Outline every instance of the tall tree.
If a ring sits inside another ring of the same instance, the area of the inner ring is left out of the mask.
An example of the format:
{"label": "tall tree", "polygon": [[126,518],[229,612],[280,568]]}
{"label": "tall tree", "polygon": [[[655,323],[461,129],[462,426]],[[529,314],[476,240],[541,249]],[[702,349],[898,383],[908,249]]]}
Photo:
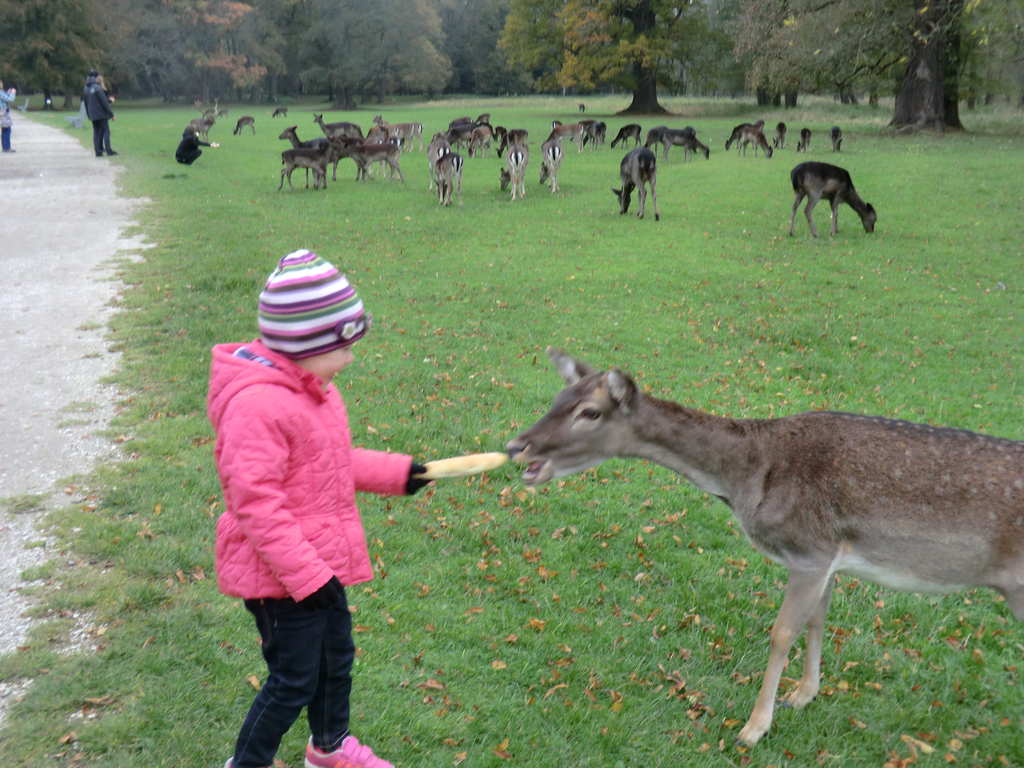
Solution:
{"label": "tall tree", "polygon": [[915,12],[910,37],[910,54],[904,76],[896,96],[894,115],[890,124],[897,129],[949,129],[962,130],[958,109],[959,94],[958,79],[960,26],[963,9],[962,0],[915,0]]}
{"label": "tall tree", "polygon": [[576,88],[586,91],[604,84],[615,84],[629,89],[634,97],[624,113],[662,113],[666,111],[658,101],[658,85],[673,84],[681,51],[685,48],[696,20],[704,18],[705,10],[701,2],[680,3],[674,0],[512,0],[500,42],[512,63],[532,69],[538,88],[544,89],[556,84],[564,88]]}
{"label": "tall tree", "polygon": [[43,90],[48,98],[52,92],[64,92],[66,104],[70,104],[72,96],[80,93],[85,74],[91,66],[100,66],[102,53],[98,43],[99,31],[96,21],[96,8],[91,0],[0,0],[0,47],[4,52],[0,75],[9,83],[17,80],[19,85]]}

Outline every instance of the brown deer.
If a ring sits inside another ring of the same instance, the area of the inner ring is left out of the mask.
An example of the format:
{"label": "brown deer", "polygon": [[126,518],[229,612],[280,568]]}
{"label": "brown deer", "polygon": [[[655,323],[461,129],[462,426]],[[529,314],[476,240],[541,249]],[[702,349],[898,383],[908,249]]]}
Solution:
{"label": "brown deer", "polygon": [[330,138],[343,137],[361,140],[364,138],[362,129],[355,123],[344,121],[329,123],[324,123],[323,113],[314,115],[314,122],[318,124],[322,131],[325,137]]}
{"label": "brown deer", "polygon": [[282,106],[274,109],[272,115],[272,119],[280,116],[287,117],[288,113],[288,107]]}
{"label": "brown deer", "polygon": [[570,124],[565,124],[555,119],[552,123],[552,130],[547,138],[567,139],[576,143],[578,147],[578,152],[583,152],[584,136],[586,128],[586,124],[581,122]]}
{"label": "brown deer", "polygon": [[620,141],[624,143],[631,138],[634,142],[634,146],[638,146],[641,142],[641,133],[642,129],[640,125],[635,123],[631,123],[621,127],[616,136],[610,143],[610,148],[615,148]]}
{"label": "brown deer", "polygon": [[656,157],[649,149],[637,147],[626,154],[620,163],[620,176],[622,184],[621,189],[612,189],[620,204],[620,215],[626,214],[629,208],[633,189],[638,189],[639,197],[639,209],[637,216],[642,219],[645,213],[646,193],[646,185],[650,185],[650,191],[655,212],[655,221],[660,220],[656,196]]}
{"label": "brown deer", "polygon": [[670,146],[682,146],[684,150],[684,162],[689,160],[690,156],[699,152],[709,159],[710,152],[709,148],[697,139],[695,129],[690,126],[686,126],[682,129],[675,129],[663,128],[660,134],[664,161],[668,160]]}
{"label": "brown deer", "polygon": [[813,237],[818,237],[812,214],[813,208],[822,197],[828,200],[831,206],[831,235],[837,235],[838,206],[842,203],[847,203],[858,213],[866,232],[872,233],[877,219],[876,211],[872,205],[863,201],[856,191],[849,173],[843,168],[829,164],[817,162],[805,162],[794,167],[791,172],[791,181],[795,196],[791,216],[789,235],[793,235],[797,210],[804,197],[808,199],[805,214]]}
{"label": "brown deer", "polygon": [[302,167],[308,171],[312,169],[314,176],[313,190],[322,188],[326,189],[326,167],[330,157],[329,145],[325,143],[323,146],[293,148],[282,152],[282,165],[281,176],[278,191],[281,191],[286,177],[290,188],[292,188],[291,175],[296,167]]}
{"label": "brown deer", "polygon": [[558,175],[563,155],[560,143],[557,139],[550,139],[541,145],[541,158],[540,183],[543,184],[550,180],[550,188],[552,193],[559,191],[558,179]]}
{"label": "brown deer", "polygon": [[240,135],[243,128],[247,126],[251,128],[252,134],[255,135],[255,119],[251,116],[243,116],[238,119],[232,135]]}
{"label": "brown deer", "polygon": [[724,145],[727,152],[734,143],[745,149],[746,142],[743,141],[744,134],[749,132],[753,129],[759,131],[763,131],[764,121],[763,119],[753,123],[742,123],[734,127],[729,138]]}
{"label": "brown deer", "polygon": [[[330,147],[328,138],[320,137],[304,141],[300,140],[297,134],[297,126],[290,126],[282,131],[278,138],[281,140],[289,140],[294,148],[313,148],[325,151],[329,151]],[[332,157],[329,162],[333,161],[334,165],[333,180],[336,180],[336,173],[337,163],[340,158]],[[306,186],[308,187],[309,168],[306,166],[302,166],[306,168]],[[290,183],[290,172],[289,174],[289,185]]]}
{"label": "brown deer", "polygon": [[428,190],[434,188],[438,181],[436,171],[437,170],[436,163],[443,156],[452,152],[452,148],[448,141],[444,132],[436,132],[433,137],[427,148],[428,170],[429,179],[428,186]]}
{"label": "brown deer", "polygon": [[547,353],[567,384],[545,416],[506,445],[510,456],[526,465],[522,482],[532,486],[581,471],[615,457],[642,458],[676,471],[729,506],[752,545],[790,572],[781,608],[772,628],[768,663],[753,710],[738,740],[753,746],[771,726],[778,687],[791,646],[806,626],[807,636],[802,677],[784,703],[801,709],[817,695],[826,615],[835,572],[844,572],[897,589],[947,591],[982,585],[1002,593],[1013,616],[1024,622],[1024,443],[965,431],[846,413],[812,412],[761,420],[730,419],[643,394],[632,378],[616,368],[602,373],[550,347]]}
{"label": "brown deer", "polygon": [[529,159],[528,148],[524,145],[516,144],[510,147],[506,159],[506,168],[500,169],[500,187],[503,192],[511,186],[511,199],[513,200],[525,198],[525,174]]}
{"label": "brown deer", "polygon": [[527,129],[505,129],[501,135],[500,143],[497,152],[497,157],[501,157],[506,148],[516,145],[527,146],[529,133]]}
{"label": "brown deer", "polygon": [[440,156],[435,163],[433,174],[437,179],[439,203],[443,206],[450,206],[454,189],[457,193],[459,206],[462,206],[462,176],[464,161],[462,157],[455,153],[450,151]]}
{"label": "brown deer", "polygon": [[404,148],[407,142],[412,149],[412,144],[416,141],[418,149],[423,150],[423,141],[422,139],[423,127],[422,123],[415,122],[391,124],[385,121],[382,116],[378,114],[373,118],[373,122],[380,127],[386,130],[389,139],[394,139],[398,141],[400,148]]}
{"label": "brown deer", "polygon": [[215,118],[211,116],[204,116],[204,117],[192,119],[189,124],[195,134],[207,141],[209,131],[215,123]]}
{"label": "brown deer", "polygon": [[802,151],[807,152],[810,148],[812,133],[810,129],[805,127],[800,130],[800,136],[796,151],[798,152]]}
{"label": "brown deer", "polygon": [[357,166],[357,180],[367,180],[369,176],[369,171],[372,164],[379,163],[389,166],[392,178],[397,174],[400,181],[404,184],[404,178],[399,164],[400,148],[397,142],[393,140],[383,143],[377,143],[366,141],[361,141],[346,138],[332,139],[340,145],[339,156],[352,158]]}
{"label": "brown deer", "polygon": [[772,142],[773,148],[780,149],[784,149],[787,132],[787,126],[785,122],[779,122],[776,127],[776,131]]}

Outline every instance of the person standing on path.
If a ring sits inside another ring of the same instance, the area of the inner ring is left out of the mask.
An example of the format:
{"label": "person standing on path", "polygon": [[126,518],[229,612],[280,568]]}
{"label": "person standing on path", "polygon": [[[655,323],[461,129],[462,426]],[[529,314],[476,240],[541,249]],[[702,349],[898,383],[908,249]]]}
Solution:
{"label": "person standing on path", "polygon": [[4,153],[10,153],[16,151],[11,148],[11,133],[13,122],[10,110],[10,104],[14,102],[17,91],[14,87],[4,90],[2,81],[0,81],[0,145]]}
{"label": "person standing on path", "polygon": [[110,101],[104,89],[102,80],[97,70],[91,70],[85,82],[82,98],[88,116],[93,126],[93,140],[96,157],[102,157],[105,152],[109,157],[119,154],[111,148],[109,121],[114,119],[114,115]]}

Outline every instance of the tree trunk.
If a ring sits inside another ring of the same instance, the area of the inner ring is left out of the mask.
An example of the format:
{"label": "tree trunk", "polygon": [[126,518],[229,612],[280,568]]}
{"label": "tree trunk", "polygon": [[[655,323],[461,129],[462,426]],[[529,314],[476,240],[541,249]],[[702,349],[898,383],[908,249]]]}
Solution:
{"label": "tree trunk", "polygon": [[798,91],[794,90],[790,91],[786,91],[784,95],[784,103],[786,108],[795,108],[797,105]]}
{"label": "tree trunk", "polygon": [[667,110],[658,103],[656,77],[653,70],[643,67],[638,61],[633,64],[636,83],[634,87],[632,102],[627,108],[618,114],[622,115],[629,114],[668,114]]}
{"label": "tree trunk", "polygon": [[[894,115],[890,124],[893,128],[912,130],[929,129],[943,131],[948,127],[962,130],[956,108],[957,96],[955,75],[947,98],[947,77],[949,70],[949,58],[947,24],[957,28],[960,22],[959,9],[961,0],[915,0],[916,14],[909,61],[895,101]],[[953,33],[954,40],[959,36]]]}
{"label": "tree trunk", "polygon": [[[667,114],[667,110],[659,104],[657,96],[657,81],[655,71],[638,61],[633,61],[634,84],[632,104],[618,114]],[[621,15],[632,23],[638,37],[654,31],[657,18],[649,0],[641,0],[630,8],[622,11]]]}

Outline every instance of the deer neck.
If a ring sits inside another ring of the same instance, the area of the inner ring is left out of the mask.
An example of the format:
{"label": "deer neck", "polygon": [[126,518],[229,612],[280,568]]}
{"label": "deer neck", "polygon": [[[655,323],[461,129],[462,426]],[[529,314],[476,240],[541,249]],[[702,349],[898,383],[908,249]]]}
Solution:
{"label": "deer neck", "polygon": [[743,477],[749,474],[748,467],[754,453],[748,431],[741,427],[741,422],[681,406],[673,402],[644,397],[639,400],[636,417],[633,422],[635,442],[630,448],[632,455],[652,461],[683,475],[701,490],[719,497],[727,502],[736,495],[737,488]]}

